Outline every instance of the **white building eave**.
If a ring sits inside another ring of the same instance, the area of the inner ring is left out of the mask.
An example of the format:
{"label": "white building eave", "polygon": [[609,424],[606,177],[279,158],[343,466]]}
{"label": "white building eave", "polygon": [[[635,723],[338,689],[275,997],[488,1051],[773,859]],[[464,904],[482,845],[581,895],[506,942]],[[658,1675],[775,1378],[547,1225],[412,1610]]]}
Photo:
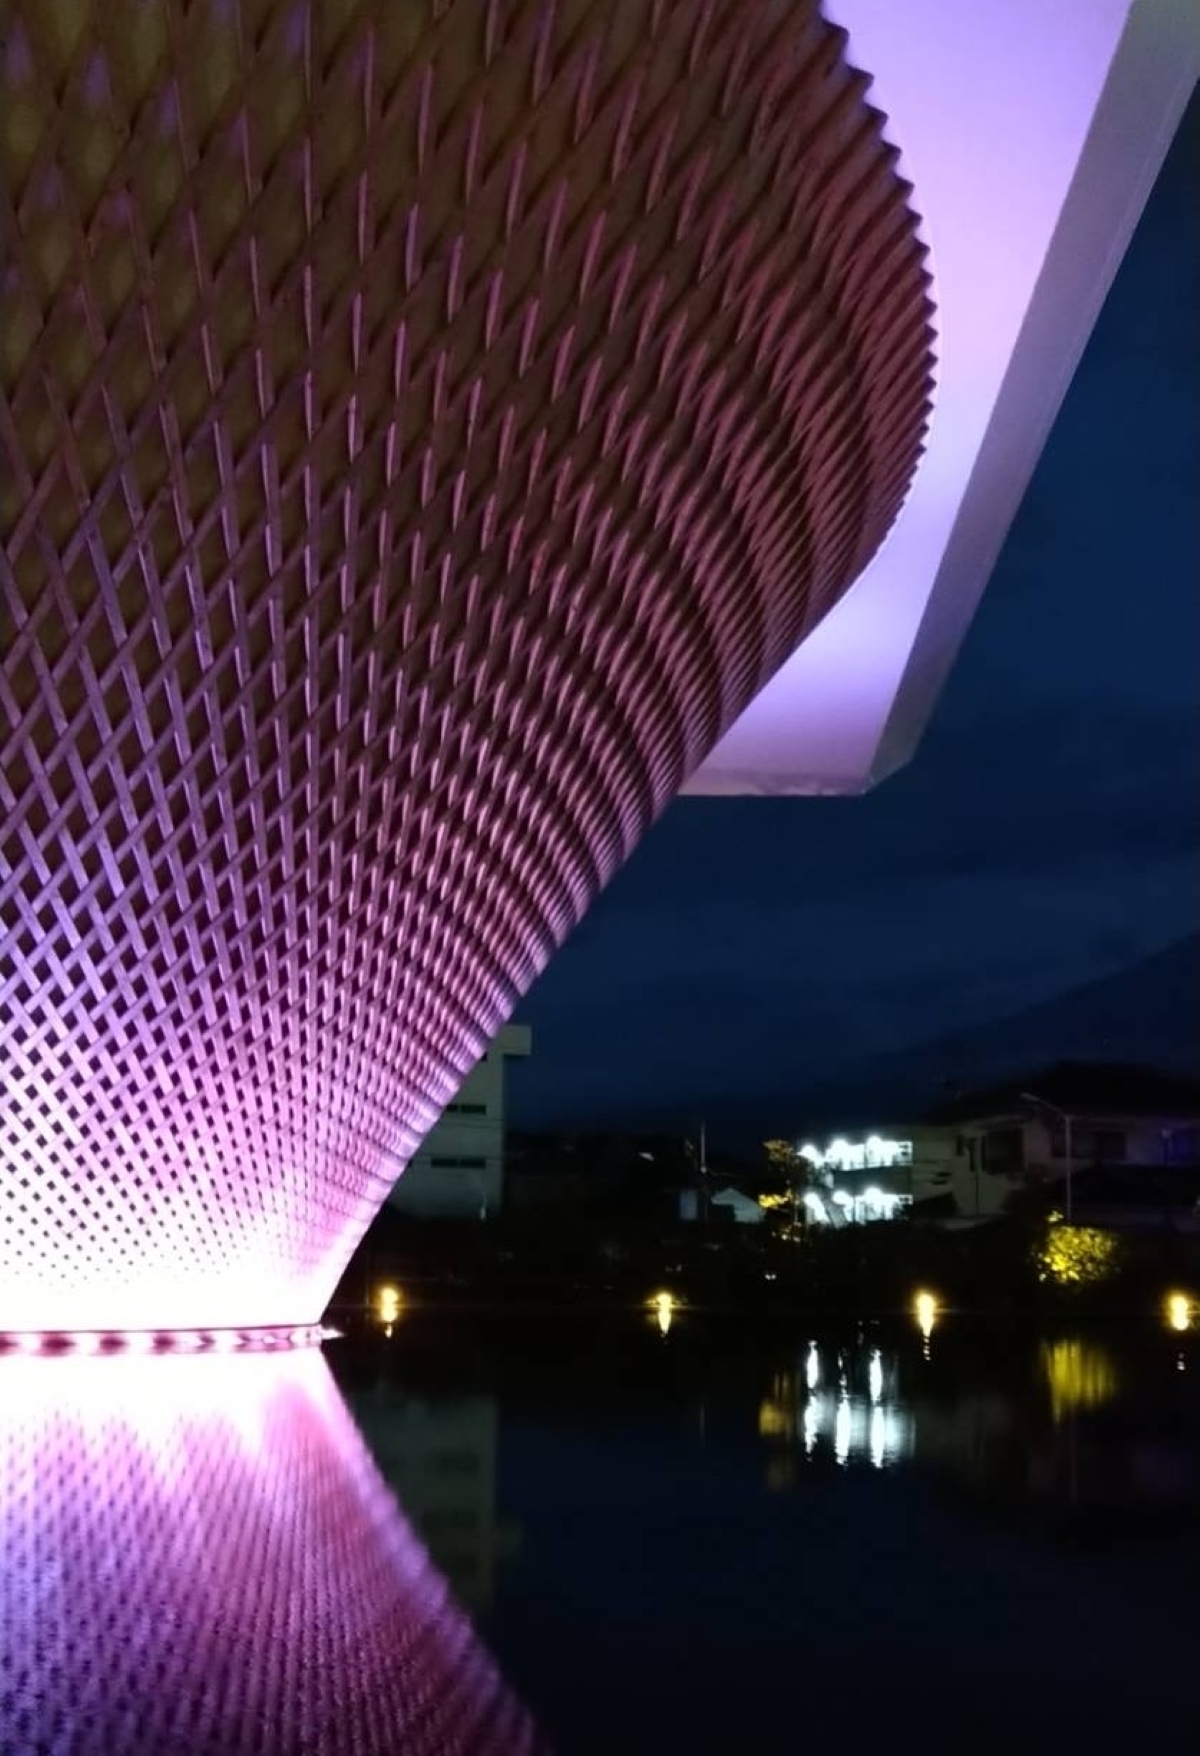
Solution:
{"label": "white building eave", "polygon": [[813,632],[702,765],[685,790],[693,794],[840,794],[864,791],[910,759],[948,675],[1200,70],[1200,7],[1190,0],[893,0],[832,0],[827,13],[850,32],[850,57],[874,75],[873,99],[886,114],[931,252],[938,312],[938,382],[927,447],[904,509],[882,549],[849,594]]}

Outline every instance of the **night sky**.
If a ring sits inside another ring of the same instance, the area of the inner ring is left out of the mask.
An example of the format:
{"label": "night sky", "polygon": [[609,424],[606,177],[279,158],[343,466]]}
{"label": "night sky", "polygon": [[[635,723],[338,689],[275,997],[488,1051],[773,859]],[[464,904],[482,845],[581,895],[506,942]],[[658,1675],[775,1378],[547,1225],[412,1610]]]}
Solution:
{"label": "night sky", "polygon": [[1013,1013],[1156,952],[1196,930],[1200,888],[1200,534],[1194,483],[1200,448],[1200,361],[1195,316],[1200,307],[1200,252],[1194,195],[1200,148],[1200,101],[1194,98],[1094,332],[948,686],[911,765],[864,799],[681,799],[669,809],[516,1014],[534,1027],[534,1058],[513,1070],[514,1119],[528,1126],[676,1122],[838,1075],[879,1055]]}

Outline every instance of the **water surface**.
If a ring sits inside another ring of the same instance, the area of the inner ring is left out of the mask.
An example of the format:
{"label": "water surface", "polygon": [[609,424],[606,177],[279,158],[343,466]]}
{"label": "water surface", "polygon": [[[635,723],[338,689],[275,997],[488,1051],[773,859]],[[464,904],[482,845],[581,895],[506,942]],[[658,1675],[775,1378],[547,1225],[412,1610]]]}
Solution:
{"label": "water surface", "polygon": [[10,1756],[515,1756],[551,1745],[562,1752],[1114,1750],[1195,1748],[1200,1617],[1200,1337],[1149,1324],[1025,1332],[939,1315],[926,1336],[911,1322],[762,1323],[671,1309],[582,1317],[451,1316],[401,1307],[390,1327],[318,1352],[0,1359],[0,1753]]}
{"label": "water surface", "polygon": [[329,1359],[379,1466],[511,1683],[562,1752],[848,1749],[1120,1748],[1134,1738],[1168,1735],[1195,1747],[1200,1620],[1200,1348],[1194,1335],[1125,1325],[1030,1333],[942,1315],[926,1337],[910,1322],[836,1322],[809,1329],[674,1312],[665,1335],[654,1312],[607,1319],[446,1318],[416,1311],[371,1346],[334,1348]]}

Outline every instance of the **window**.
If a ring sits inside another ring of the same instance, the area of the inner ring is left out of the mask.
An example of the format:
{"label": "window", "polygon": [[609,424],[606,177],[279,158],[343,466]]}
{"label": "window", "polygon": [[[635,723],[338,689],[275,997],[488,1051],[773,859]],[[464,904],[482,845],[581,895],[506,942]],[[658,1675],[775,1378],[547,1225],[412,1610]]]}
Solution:
{"label": "window", "polygon": [[443,1169],[456,1169],[481,1171],[487,1168],[487,1160],[482,1157],[436,1156],[431,1158],[430,1163],[432,1168]]}
{"label": "window", "polygon": [[446,1114],[486,1115],[487,1107],[485,1103],[471,1102],[461,1102],[457,1101],[446,1105]]}
{"label": "window", "polygon": [[429,1457],[429,1465],[431,1472],[439,1476],[463,1478],[478,1477],[481,1472],[480,1458],[475,1453],[465,1450],[445,1449],[432,1452]]}
{"label": "window", "polygon": [[[1071,1126],[1071,1162],[1098,1163],[1124,1162],[1126,1156],[1127,1143],[1125,1131],[1119,1128],[1103,1127],[1080,1123]],[[1055,1122],[1052,1131],[1052,1153],[1054,1158],[1063,1159],[1066,1153],[1066,1128],[1062,1122]]]}
{"label": "window", "polygon": [[990,1172],[1000,1174],[1021,1172],[1024,1168],[1024,1141],[1023,1130],[1017,1126],[990,1130],[986,1137],[986,1165]]}
{"label": "window", "polygon": [[[469,1507],[440,1507],[426,1511],[421,1517],[420,1522],[423,1534],[431,1543],[436,1537],[478,1531],[481,1522],[478,1511]],[[464,1473],[460,1468],[458,1473]]]}
{"label": "window", "polygon": [[1181,1165],[1193,1165],[1200,1161],[1200,1128],[1191,1126],[1173,1128],[1164,1130],[1164,1161],[1170,1164]]}

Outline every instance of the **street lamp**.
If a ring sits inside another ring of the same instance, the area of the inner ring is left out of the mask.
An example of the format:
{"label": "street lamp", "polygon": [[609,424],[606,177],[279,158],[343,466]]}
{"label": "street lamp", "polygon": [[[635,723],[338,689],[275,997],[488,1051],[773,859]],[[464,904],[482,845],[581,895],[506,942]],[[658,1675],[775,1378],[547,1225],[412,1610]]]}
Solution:
{"label": "street lamp", "polygon": [[1064,1129],[1065,1191],[1065,1216],[1067,1224],[1072,1224],[1072,1118],[1067,1112],[1037,1094],[1029,1092],[1022,1092],[1018,1095],[1024,1100],[1042,1108],[1062,1121]]}

